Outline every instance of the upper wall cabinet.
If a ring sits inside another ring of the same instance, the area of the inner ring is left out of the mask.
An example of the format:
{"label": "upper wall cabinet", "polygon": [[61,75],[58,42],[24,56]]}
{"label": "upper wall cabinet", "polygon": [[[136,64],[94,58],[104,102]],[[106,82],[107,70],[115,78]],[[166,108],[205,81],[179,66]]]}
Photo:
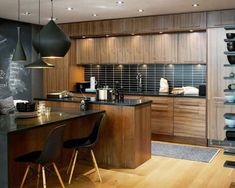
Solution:
{"label": "upper wall cabinet", "polygon": [[206,57],[206,43],[207,39],[206,36],[206,32],[195,32],[193,33],[187,33],[179,34],[178,37],[178,63],[183,64],[204,64],[207,62]]}
{"label": "upper wall cabinet", "polygon": [[152,31],[157,32],[162,32],[173,31],[174,29],[174,19],[173,15],[167,15],[163,16],[156,16],[152,17]]}
{"label": "upper wall cabinet", "polygon": [[206,29],[206,13],[204,12],[200,12],[196,13],[191,13],[179,14],[174,16],[174,26],[175,30],[179,31],[184,30],[202,30]]}
{"label": "upper wall cabinet", "polygon": [[163,34],[159,35],[151,35],[150,46],[150,63],[168,64],[172,64],[177,63],[177,34]]}
{"label": "upper wall cabinet", "polygon": [[222,27],[226,25],[231,25],[235,24],[235,10],[224,10],[220,11],[212,11],[207,13],[207,26],[210,27]]}

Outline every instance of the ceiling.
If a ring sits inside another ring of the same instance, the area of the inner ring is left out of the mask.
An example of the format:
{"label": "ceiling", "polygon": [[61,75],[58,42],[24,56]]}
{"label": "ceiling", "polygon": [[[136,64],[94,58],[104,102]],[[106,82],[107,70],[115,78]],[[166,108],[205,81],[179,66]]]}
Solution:
{"label": "ceiling", "polygon": [[[57,23],[66,23],[83,21],[108,19],[130,17],[153,15],[167,14],[187,12],[193,12],[209,10],[230,9],[235,8],[235,0],[141,0],[123,0],[124,4],[119,4],[115,3],[119,0],[54,0],[54,17],[58,18]],[[20,21],[31,23],[38,23],[38,4],[39,0],[20,0]],[[17,8],[18,0],[0,0],[0,17],[12,20],[17,20],[18,13]],[[51,15],[50,0],[41,0],[41,14],[40,18],[42,24],[46,24]],[[28,17],[22,14],[27,11],[31,13]],[[66,7],[73,7],[73,11],[68,11]],[[200,5],[199,7],[193,7],[192,4],[196,3]],[[145,12],[138,12],[137,9],[143,9]],[[96,14],[99,15],[95,17],[91,14]]]}

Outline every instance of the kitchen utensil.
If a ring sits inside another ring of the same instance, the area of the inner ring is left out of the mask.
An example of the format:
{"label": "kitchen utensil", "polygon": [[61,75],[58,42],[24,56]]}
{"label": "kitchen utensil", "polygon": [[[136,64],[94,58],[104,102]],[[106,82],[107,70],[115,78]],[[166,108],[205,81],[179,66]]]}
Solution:
{"label": "kitchen utensil", "polygon": [[235,37],[235,33],[226,33],[227,40],[228,39],[234,39]]}
{"label": "kitchen utensil", "polygon": [[227,55],[227,58],[230,64],[235,64],[235,56],[231,55]]}
{"label": "kitchen utensil", "polygon": [[228,113],[224,114],[225,123],[227,126],[231,128],[235,127],[235,114],[231,113]]}
{"label": "kitchen utensil", "polygon": [[104,100],[111,101],[112,99],[112,89],[108,88],[98,88],[97,91],[96,96],[97,100]]}
{"label": "kitchen utensil", "polygon": [[235,89],[235,84],[233,83],[234,84],[229,84],[228,87],[229,90],[231,90]]}

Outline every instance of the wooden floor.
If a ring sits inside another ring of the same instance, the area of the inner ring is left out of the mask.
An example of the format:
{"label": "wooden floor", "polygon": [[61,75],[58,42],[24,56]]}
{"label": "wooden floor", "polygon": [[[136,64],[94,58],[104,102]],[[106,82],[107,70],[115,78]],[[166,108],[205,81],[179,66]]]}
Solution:
{"label": "wooden floor", "polygon": [[[224,160],[235,160],[235,156],[223,156],[223,150],[221,150],[211,163],[206,163],[183,160],[176,159],[156,156],[154,156],[147,162],[135,169],[104,169],[100,168],[100,172],[104,183],[99,183],[98,176],[93,170],[91,166],[85,165],[78,162],[76,167],[74,176],[71,185],[67,185],[68,177],[63,169],[61,173],[63,179],[66,183],[65,187],[72,188],[188,188],[186,187],[195,188],[229,188],[235,187],[235,183],[233,187],[231,182],[235,181],[235,173],[233,169],[223,167]],[[54,175],[49,175],[47,178],[48,187],[56,188],[60,187],[59,182]],[[35,187],[36,179],[31,179],[26,182],[26,187],[31,188]],[[85,174],[88,170],[89,172]]]}

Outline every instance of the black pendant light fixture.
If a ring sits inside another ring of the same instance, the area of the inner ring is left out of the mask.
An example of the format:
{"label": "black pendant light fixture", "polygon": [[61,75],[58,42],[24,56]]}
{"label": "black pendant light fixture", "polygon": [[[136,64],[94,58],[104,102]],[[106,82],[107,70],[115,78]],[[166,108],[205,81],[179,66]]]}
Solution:
{"label": "black pendant light fixture", "polygon": [[[40,52],[38,54],[38,59],[32,63],[24,66],[24,67],[28,68],[37,69],[52,68],[54,67],[54,65],[47,63],[42,60]],[[39,26],[40,24],[40,0],[39,1]],[[40,31],[38,35],[39,46],[40,48]]]}
{"label": "black pendant light fixture", "polygon": [[40,32],[41,40],[39,46],[39,41],[37,40],[33,40],[33,45],[36,51],[40,52],[42,57],[45,58],[60,58],[65,56],[69,49],[71,45],[71,43],[70,39],[57,25],[54,21],[53,18],[53,0],[51,0],[51,19],[48,23],[48,24],[43,27]]}
{"label": "black pendant light fixture", "polygon": [[[20,27],[17,27],[17,31],[18,37],[16,47],[14,52],[13,55],[12,61],[19,62],[25,62],[27,60],[26,56],[21,40],[21,36]],[[20,21],[20,0],[18,0],[18,21]]]}

